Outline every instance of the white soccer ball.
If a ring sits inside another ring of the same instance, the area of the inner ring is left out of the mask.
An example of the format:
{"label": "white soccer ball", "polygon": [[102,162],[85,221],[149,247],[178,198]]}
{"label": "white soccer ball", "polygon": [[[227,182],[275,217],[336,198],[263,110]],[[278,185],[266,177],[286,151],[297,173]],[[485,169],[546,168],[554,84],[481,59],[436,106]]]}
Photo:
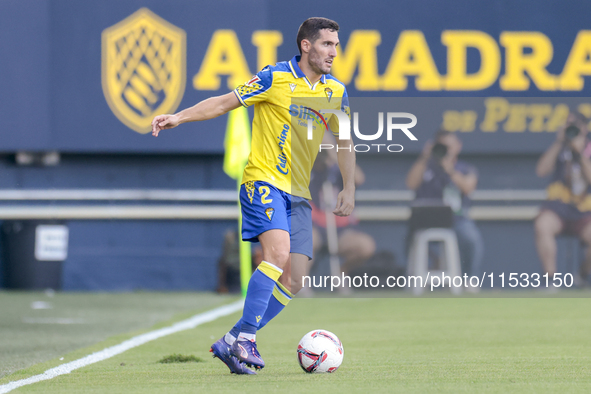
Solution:
{"label": "white soccer ball", "polygon": [[343,361],[344,349],[341,342],[337,336],[331,332],[319,329],[308,332],[300,341],[297,350],[298,361],[303,370],[308,373],[331,373],[337,370]]}

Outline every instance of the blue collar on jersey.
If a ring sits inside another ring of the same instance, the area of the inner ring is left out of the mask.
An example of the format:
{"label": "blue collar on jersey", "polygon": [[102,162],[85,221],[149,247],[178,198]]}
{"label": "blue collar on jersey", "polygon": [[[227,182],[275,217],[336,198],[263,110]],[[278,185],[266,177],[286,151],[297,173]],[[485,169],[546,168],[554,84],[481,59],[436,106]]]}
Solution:
{"label": "blue collar on jersey", "polygon": [[[292,72],[295,78],[306,78],[306,76],[300,68],[298,64],[301,58],[301,56],[294,56],[289,62],[290,67]],[[326,75],[323,74],[320,79],[321,83],[326,83]]]}

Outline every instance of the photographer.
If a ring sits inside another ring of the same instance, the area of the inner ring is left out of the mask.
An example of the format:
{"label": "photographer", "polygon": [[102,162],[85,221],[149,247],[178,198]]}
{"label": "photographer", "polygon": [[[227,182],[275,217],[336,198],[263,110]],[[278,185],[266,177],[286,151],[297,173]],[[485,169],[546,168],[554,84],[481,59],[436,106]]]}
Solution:
{"label": "photographer", "polygon": [[588,130],[587,125],[588,121],[581,113],[571,111],[564,126],[557,132],[556,140],[540,158],[537,165],[536,172],[539,177],[552,175],[550,183],[547,189],[547,200],[542,204],[540,212],[534,223],[536,238],[536,246],[542,265],[543,270],[551,276],[556,272],[556,257],[557,251],[556,236],[560,234],[576,236],[587,245],[585,256],[585,262],[581,267],[580,273],[584,280],[588,276],[591,263],[591,252],[588,246],[591,245],[591,197],[590,193],[591,177],[591,146],[587,139]]}
{"label": "photographer", "polygon": [[[442,129],[435,134],[434,141],[427,141],[421,155],[411,168],[407,176],[406,183],[408,188],[415,191],[415,200],[423,199],[438,200],[451,207],[454,213],[453,228],[457,235],[463,274],[479,275],[480,267],[483,254],[483,242],[480,232],[473,221],[466,215],[470,204],[469,196],[476,188],[478,177],[476,168],[457,159],[463,145],[456,134]],[[407,239],[408,244],[412,236],[409,232]]]}

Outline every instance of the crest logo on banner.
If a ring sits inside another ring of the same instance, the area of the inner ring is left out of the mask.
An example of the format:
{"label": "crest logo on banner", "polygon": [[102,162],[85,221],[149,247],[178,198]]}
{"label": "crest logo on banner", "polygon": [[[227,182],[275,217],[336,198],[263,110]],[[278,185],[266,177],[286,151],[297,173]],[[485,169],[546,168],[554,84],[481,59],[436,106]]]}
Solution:
{"label": "crest logo on banner", "polygon": [[151,122],[154,116],[160,113],[170,113],[176,110],[184,94],[186,79],[186,36],[185,31],[169,23],[146,8],[142,8],[120,22],[104,30],[102,34],[102,84],[105,97],[112,111],[122,123],[139,133],[145,134],[151,130]]}

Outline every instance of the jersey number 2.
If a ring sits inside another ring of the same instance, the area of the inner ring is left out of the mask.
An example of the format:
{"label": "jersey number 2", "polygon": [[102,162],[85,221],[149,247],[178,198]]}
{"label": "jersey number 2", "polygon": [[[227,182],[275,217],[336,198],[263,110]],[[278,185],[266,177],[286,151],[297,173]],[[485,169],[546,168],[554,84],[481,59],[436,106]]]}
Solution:
{"label": "jersey number 2", "polygon": [[259,188],[259,192],[261,195],[261,203],[263,204],[267,204],[272,202],[274,200],[270,199],[267,199],[270,193],[270,191],[269,187],[265,186],[260,186]]}

